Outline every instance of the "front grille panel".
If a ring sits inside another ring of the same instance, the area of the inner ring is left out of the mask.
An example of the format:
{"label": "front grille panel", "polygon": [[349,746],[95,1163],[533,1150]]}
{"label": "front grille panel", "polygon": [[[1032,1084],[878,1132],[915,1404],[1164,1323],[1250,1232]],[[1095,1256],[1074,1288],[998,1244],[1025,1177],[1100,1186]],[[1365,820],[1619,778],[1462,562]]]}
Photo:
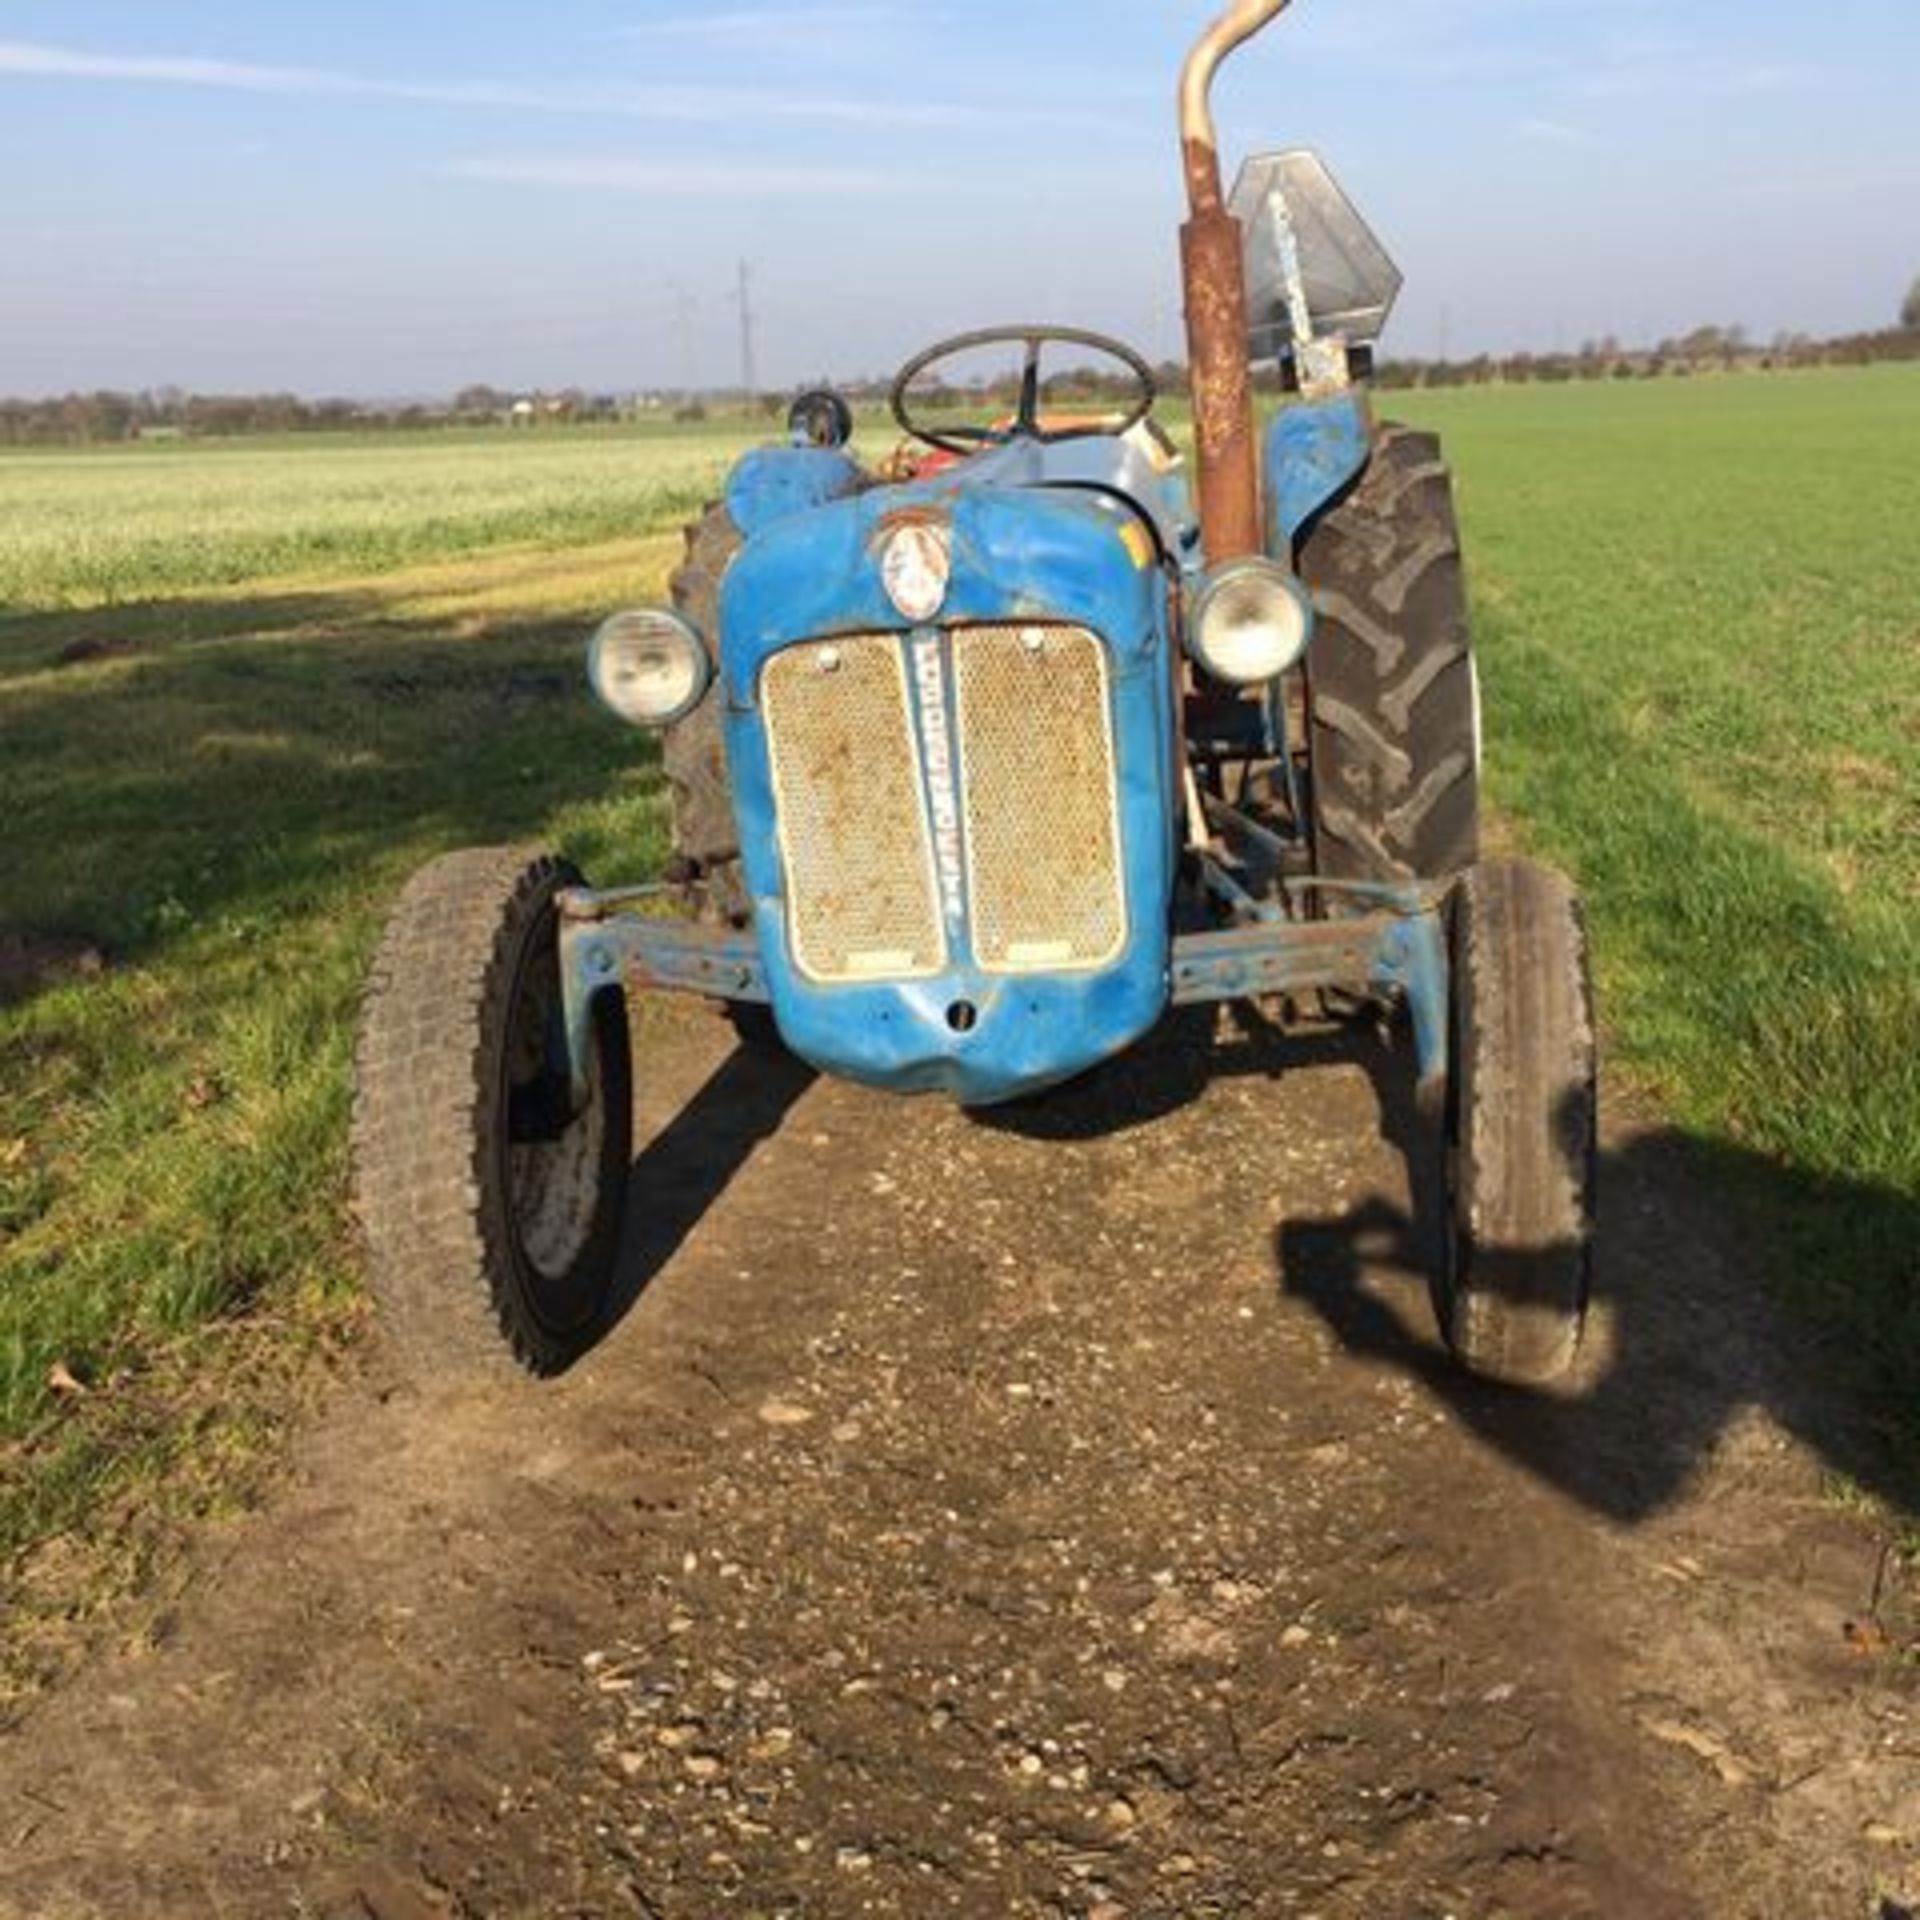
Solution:
{"label": "front grille panel", "polygon": [[1109,963],[1124,949],[1126,926],[1106,649],[1096,635],[1084,628],[1050,625],[1005,625],[964,629],[955,635],[954,656],[974,953],[984,969],[1007,974],[1089,969]]}
{"label": "front grille panel", "polygon": [[796,966],[809,977],[824,982],[921,977],[941,972],[947,957],[935,883],[931,841],[913,730],[903,649],[898,636],[876,634],[796,647],[772,657],[764,671],[762,689]]}
{"label": "front grille panel", "polygon": [[[955,629],[940,643],[951,652],[955,756],[972,956],[984,971],[1006,974],[1087,971],[1109,964],[1124,951],[1127,930],[1108,657],[1100,637],[1084,628],[1056,624],[1002,624]],[[946,679],[935,671],[915,694],[908,649],[936,643],[878,632],[804,644],[775,655],[764,668],[762,690],[795,963],[805,976],[824,983],[927,977],[948,965],[940,880],[918,741],[950,731],[932,712],[915,717],[915,699],[938,701]],[[945,868],[957,911],[961,882],[957,852]]]}

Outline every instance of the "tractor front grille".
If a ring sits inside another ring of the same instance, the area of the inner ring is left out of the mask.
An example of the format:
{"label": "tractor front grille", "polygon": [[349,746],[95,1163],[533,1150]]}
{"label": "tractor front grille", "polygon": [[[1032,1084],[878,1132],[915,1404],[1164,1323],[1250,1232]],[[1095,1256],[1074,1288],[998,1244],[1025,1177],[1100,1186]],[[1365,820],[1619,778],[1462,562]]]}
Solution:
{"label": "tractor front grille", "polygon": [[772,657],[764,672],[763,695],[795,962],[804,974],[821,981],[922,977],[942,971],[947,955],[903,652],[896,636],[866,635],[795,648]]}
{"label": "tractor front grille", "polygon": [[821,982],[923,977],[944,970],[963,910],[973,962],[988,972],[1011,974],[1090,970],[1111,963],[1125,947],[1126,922],[1107,649],[1096,634],[1078,626],[1028,623],[957,628],[943,635],[863,634],[797,646],[770,660],[761,683],[796,965]]}
{"label": "tractor front grille", "polygon": [[955,635],[955,675],[973,947],[977,961],[989,971],[1016,973],[1094,968],[1117,958],[1125,942],[1125,922],[1106,649],[1096,635],[1082,627],[1006,625],[969,629]]}

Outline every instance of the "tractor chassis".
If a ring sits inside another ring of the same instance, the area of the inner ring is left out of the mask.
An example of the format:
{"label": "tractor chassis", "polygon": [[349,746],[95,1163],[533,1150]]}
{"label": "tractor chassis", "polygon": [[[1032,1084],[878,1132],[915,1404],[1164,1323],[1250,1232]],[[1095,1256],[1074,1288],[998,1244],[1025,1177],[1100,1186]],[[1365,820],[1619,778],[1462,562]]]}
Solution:
{"label": "tractor chassis", "polygon": [[[1171,1003],[1189,1006],[1331,990],[1405,1001],[1410,1017],[1423,1103],[1443,1088],[1448,1068],[1449,964],[1442,889],[1420,884],[1382,885],[1304,880],[1287,884],[1288,907],[1253,902],[1212,854],[1200,854],[1207,888],[1247,913],[1245,924],[1176,935],[1172,944]],[[592,1039],[592,1005],[598,994],[628,986],[682,992],[719,1000],[767,1004],[771,998],[754,933],[652,916],[645,909],[684,899],[683,889],[668,885],[609,891],[569,890],[557,901],[567,1065],[576,1103],[584,1099]],[[1299,918],[1298,902],[1317,892],[1357,908],[1328,918]]]}

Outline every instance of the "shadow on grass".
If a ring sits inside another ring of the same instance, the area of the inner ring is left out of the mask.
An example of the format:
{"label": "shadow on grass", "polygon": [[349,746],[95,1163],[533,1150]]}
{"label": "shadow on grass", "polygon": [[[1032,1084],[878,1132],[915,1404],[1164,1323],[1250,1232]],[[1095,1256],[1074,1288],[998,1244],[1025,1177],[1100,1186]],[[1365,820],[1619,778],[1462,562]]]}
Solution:
{"label": "shadow on grass", "polygon": [[[1762,1407],[1810,1447],[1828,1469],[1911,1514],[1920,1509],[1920,1460],[1912,1456],[1913,1426],[1892,1391],[1913,1369],[1893,1327],[1880,1354],[1861,1350],[1875,1295],[1847,1296],[1861,1278],[1842,1263],[1846,1248],[1875,1247],[1880,1278],[1920,1247],[1920,1206],[1892,1191],[1820,1180],[1664,1126],[1630,1134],[1601,1156],[1595,1283],[1596,1326],[1607,1331],[1564,1392],[1536,1393],[1490,1385],[1468,1376],[1441,1347],[1427,1290],[1444,1248],[1440,1139],[1415,1109],[1409,1048],[1360,1027],[1289,1036],[1257,1028],[1233,1049],[1210,1048],[1211,1014],[1177,1019],[1162,1036],[1071,1089],[985,1117],[993,1125],[1044,1141],[1097,1138],[1147,1124],[1189,1103],[1216,1074],[1270,1075],[1344,1063],[1364,1067],[1379,1099],[1380,1130],[1407,1167],[1404,1190],[1368,1194],[1333,1215],[1282,1222],[1274,1238],[1282,1294],[1313,1309],[1350,1353],[1406,1373],[1489,1445],[1590,1509],[1625,1524],[1641,1521],[1674,1503],[1743,1410]],[[1831,1248],[1837,1271],[1785,1272],[1785,1222],[1792,1219],[1795,1245]]]}
{"label": "shadow on grass", "polygon": [[[376,593],[345,591],[186,602],[0,621],[0,677],[6,685],[0,804],[8,825],[0,858],[0,931],[56,945],[89,944],[116,961],[151,956],[188,927],[309,906],[328,889],[407,854],[529,835],[563,811],[650,795],[655,779],[633,736],[596,710],[586,689],[579,621],[403,617]],[[80,644],[107,650],[73,665],[54,664]]]}
{"label": "shadow on grass", "polygon": [[[355,912],[411,863],[452,845],[541,836],[563,815],[619,863],[596,877],[639,871],[659,846],[640,843],[657,775],[629,734],[593,711],[580,679],[579,628],[571,621],[402,620],[375,594],[341,590],[0,622],[0,675],[12,664],[0,758],[0,931],[99,946],[110,960],[163,956],[177,938],[212,924],[296,967],[299,928],[349,902]],[[1916,1378],[1913,1288],[1899,1289],[1920,1245],[1920,1209],[1897,1192],[1824,1179],[1667,1129],[1636,1135],[1603,1165],[1599,1289],[1619,1334],[1613,1361],[1572,1400],[1493,1392],[1463,1378],[1433,1344],[1417,1290],[1395,1295],[1391,1275],[1421,1271],[1433,1258],[1432,1145],[1416,1131],[1402,1056],[1359,1034],[1266,1040],[1216,1055],[1205,1016],[1173,1022],[1165,1035],[1077,1087],[993,1119],[1039,1139],[1068,1139],[1143,1124],[1194,1099],[1208,1077],[1359,1058],[1374,1076],[1387,1134],[1407,1157],[1416,1204],[1383,1194],[1335,1218],[1287,1223],[1278,1246],[1285,1290],[1320,1314],[1348,1347],[1416,1375],[1490,1442],[1600,1511],[1632,1520],[1672,1500],[1741,1407],[1765,1404],[1838,1471],[1913,1508],[1915,1489],[1853,1383],[1868,1369],[1838,1347],[1880,1350],[1883,1376]],[[643,1154],[626,1258],[630,1304],[805,1085],[792,1067],[742,1056]],[[85,633],[134,641],[133,654],[39,672]],[[1813,1310],[1784,1312],[1763,1283],[1790,1260],[1794,1294]]]}

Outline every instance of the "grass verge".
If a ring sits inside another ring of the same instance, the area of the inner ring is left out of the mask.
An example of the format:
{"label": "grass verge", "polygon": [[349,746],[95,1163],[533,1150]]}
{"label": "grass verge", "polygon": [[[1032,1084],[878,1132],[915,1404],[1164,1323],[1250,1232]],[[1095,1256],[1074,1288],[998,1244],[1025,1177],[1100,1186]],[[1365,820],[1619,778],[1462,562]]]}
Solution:
{"label": "grass verge", "polygon": [[[663,850],[657,769],[581,692],[578,635],[598,611],[660,590],[673,539],[579,546],[601,522],[556,508],[540,530],[569,540],[369,577],[350,538],[312,574],[89,612],[51,611],[0,620],[0,930],[33,937],[1,958],[0,1281],[0,1694],[59,1663],[75,1613],[151,1580],[169,1526],[228,1504],[359,1311],[343,1227],[348,1052],[361,970],[383,902],[418,862],[456,844],[523,839],[562,845],[599,876],[640,874]],[[1812,1326],[1874,1377],[1895,1455],[1920,1464],[1920,578],[1909,529],[1920,520],[1920,376],[1897,369],[1863,375],[1395,397],[1389,410],[1442,426],[1460,470],[1488,690],[1494,797],[1540,850],[1569,864],[1589,893],[1618,1061],[1652,1086],[1777,1237],[1784,1280]],[[85,577],[56,556],[34,590],[50,604],[87,596]],[[196,580],[254,564],[215,545],[185,565]],[[380,560],[446,546],[430,515]],[[105,973],[78,982],[66,964],[97,950]],[[451,545],[501,533],[482,517]]]}
{"label": "grass verge", "polygon": [[[305,580],[103,614],[14,620],[0,639],[0,807],[7,821],[0,881],[8,922],[33,940],[11,953],[11,1002],[0,1013],[0,1601],[0,1687],[25,1684],[57,1654],[61,1616],[144,1580],[158,1526],[229,1500],[306,1370],[291,1357],[336,1345],[358,1313],[343,1210],[350,1050],[359,983],[383,903],[415,864],[454,845],[521,840],[558,844],[598,874],[641,876],[663,853],[663,814],[653,754],[585,697],[582,628],[613,603],[658,592],[678,539],[669,536],[556,554],[509,552],[370,580]],[[76,630],[131,651],[56,667]],[[84,949],[105,957],[97,978],[63,978],[60,961]]]}
{"label": "grass verge", "polygon": [[1781,1281],[1809,1332],[1867,1376],[1910,1511],[1920,1499],[1920,615],[1920,462],[1920,374],[1889,368],[1861,374],[1407,398],[1409,412],[1443,430],[1460,471],[1489,713],[1492,794],[1535,846],[1578,874],[1591,905],[1615,1062],[1651,1085],[1686,1129],[1720,1154],[1744,1204],[1771,1224]]}

